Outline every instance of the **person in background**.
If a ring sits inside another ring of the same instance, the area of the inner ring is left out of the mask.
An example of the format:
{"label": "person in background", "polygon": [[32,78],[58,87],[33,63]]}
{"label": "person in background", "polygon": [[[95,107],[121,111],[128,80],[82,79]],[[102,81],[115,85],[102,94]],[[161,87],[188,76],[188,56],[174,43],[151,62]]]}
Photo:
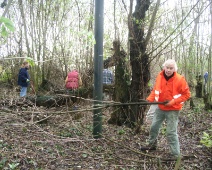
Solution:
{"label": "person in background", "polygon": [[103,69],[103,84],[107,84],[107,85],[115,83],[114,82],[114,77],[112,71],[108,69]]}
{"label": "person in background", "polygon": [[69,72],[66,78],[65,82],[65,86],[67,90],[68,95],[69,94],[71,93],[72,95],[71,100],[73,103],[73,109],[76,110],[78,109],[77,103],[75,102],[77,102],[76,91],[81,85],[82,87],[82,82],[81,77],[77,70],[75,69],[73,69],[73,70]]}
{"label": "person in background", "polygon": [[190,91],[187,83],[184,77],[177,73],[177,65],[175,60],[169,59],[163,64],[163,70],[157,75],[156,82],[153,89],[150,94],[147,98],[147,101],[152,102],[156,101],[159,102],[167,102],[165,105],[159,104],[155,111],[150,129],[149,138],[149,144],[140,148],[142,151],[151,150],[156,150],[157,146],[157,138],[162,124],[165,119],[167,124],[166,133],[167,139],[171,152],[171,159],[177,159],[180,155],[180,148],[178,136],[177,131],[179,112],[182,108],[184,102],[190,98]]}
{"label": "person in background", "polygon": [[81,77],[76,69],[73,69],[73,70],[69,72],[66,78],[65,82],[65,86],[67,90],[71,90],[74,91],[80,87],[81,85],[82,87],[82,82]]}
{"label": "person in background", "polygon": [[103,75],[102,73],[103,79],[103,86],[104,84],[103,88],[103,100],[111,100],[112,98],[112,94],[111,94],[109,89],[108,91],[108,87],[104,87],[106,85],[112,85],[114,82],[114,76],[112,71],[108,69],[104,68],[103,71]]}
{"label": "person in background", "polygon": [[204,75],[205,84],[207,84],[208,78],[208,73],[207,71]]}
{"label": "person in background", "polygon": [[29,86],[30,78],[28,71],[29,67],[29,63],[26,61],[24,61],[21,68],[20,68],[18,76],[18,85],[20,85],[21,86],[20,97],[25,99],[25,97],[27,94],[27,87]]}

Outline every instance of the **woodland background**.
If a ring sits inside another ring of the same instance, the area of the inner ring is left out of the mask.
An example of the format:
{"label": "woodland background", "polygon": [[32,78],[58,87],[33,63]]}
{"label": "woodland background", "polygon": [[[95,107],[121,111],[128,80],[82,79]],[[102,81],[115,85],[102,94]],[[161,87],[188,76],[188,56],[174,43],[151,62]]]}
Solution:
{"label": "woodland background", "polygon": [[[64,81],[68,71],[74,67],[78,69],[82,77],[84,92],[89,91],[93,84],[94,52],[95,39],[94,34],[94,18],[95,0],[20,0],[16,1],[4,0],[1,5],[0,32],[1,30],[0,45],[1,116],[0,167],[4,169],[72,169],[76,168],[87,169],[200,169],[209,169],[211,165],[211,107],[212,103],[211,96],[211,56],[212,38],[211,34],[212,28],[212,2],[208,0],[161,1],[135,0],[108,0],[104,2],[104,60],[109,62],[108,67],[117,75],[116,80],[127,86],[127,97],[115,95],[115,102],[136,102],[140,99],[145,99],[148,94],[149,88],[153,85],[156,74],[161,70],[163,62],[167,59],[172,58],[176,60],[179,68],[178,72],[184,75],[188,82],[192,92],[192,102],[186,105],[181,118],[181,124],[179,132],[183,153],[189,159],[181,163],[165,163],[159,159],[168,151],[165,139],[165,126],[162,130],[161,147],[156,154],[144,155],[137,151],[140,145],[145,143],[148,135],[149,125],[145,123],[145,114],[149,107],[131,108],[130,113],[136,112],[136,118],[129,118],[137,123],[136,130],[127,126],[108,125],[107,122],[111,114],[115,112],[113,108],[106,108],[102,110],[103,124],[103,139],[95,141],[92,137],[92,98],[88,95],[84,98],[79,98],[80,111],[73,111],[69,104],[50,108],[40,107],[29,101],[23,104],[19,104],[17,77],[21,63],[25,60],[29,61],[31,65],[29,72],[35,88],[36,94],[45,96],[52,95],[59,91],[64,90]],[[128,77],[123,81],[118,78],[117,68],[123,68],[123,77]],[[203,76],[207,70],[209,74],[209,82],[205,86]],[[118,89],[121,85],[117,83],[114,89]],[[119,61],[116,56],[124,56]]]}

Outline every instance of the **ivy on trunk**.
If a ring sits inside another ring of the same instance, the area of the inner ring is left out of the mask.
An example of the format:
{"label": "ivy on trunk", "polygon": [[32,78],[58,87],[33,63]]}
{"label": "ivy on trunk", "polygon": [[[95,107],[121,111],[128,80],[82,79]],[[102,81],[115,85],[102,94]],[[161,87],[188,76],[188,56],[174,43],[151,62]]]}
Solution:
{"label": "ivy on trunk", "polygon": [[[117,102],[125,103],[129,101],[129,86],[128,84],[129,80],[129,76],[128,71],[126,68],[126,52],[123,50],[121,50],[120,43],[118,40],[113,42],[114,55],[113,56],[114,62],[116,66],[115,69],[115,89],[114,100]],[[113,112],[111,115],[111,117],[108,121],[108,123],[113,124],[120,125],[127,124],[131,123],[128,121],[130,115],[128,110],[128,106],[121,106],[123,107],[118,106],[116,107],[114,107],[114,111]]]}
{"label": "ivy on trunk", "polygon": [[[148,9],[150,4],[150,0],[137,0],[137,2],[133,16],[130,24],[132,28],[130,30],[130,60],[132,68],[132,72],[131,91],[131,102],[137,102],[144,97],[148,88],[148,82],[150,78],[149,63],[149,57],[146,53],[146,44],[144,36],[144,25],[145,13]],[[145,109],[144,107],[140,107],[136,105],[132,106],[131,107],[131,114],[130,121],[134,123],[135,125],[138,124],[138,125],[143,122],[144,114],[143,114]]]}

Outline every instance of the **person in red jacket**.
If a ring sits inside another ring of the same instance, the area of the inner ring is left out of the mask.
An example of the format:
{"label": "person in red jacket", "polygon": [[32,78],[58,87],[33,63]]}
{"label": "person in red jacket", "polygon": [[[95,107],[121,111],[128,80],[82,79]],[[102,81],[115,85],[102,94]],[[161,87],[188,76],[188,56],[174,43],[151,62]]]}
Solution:
{"label": "person in red jacket", "polygon": [[72,90],[76,90],[77,89],[82,85],[82,81],[80,76],[77,70],[75,69],[73,69],[73,70],[69,72],[66,78],[65,83],[66,89]]}
{"label": "person in red jacket", "polygon": [[166,105],[159,104],[157,109],[155,111],[150,129],[149,142],[148,146],[141,147],[141,151],[150,150],[156,150],[157,146],[157,138],[162,124],[165,119],[167,123],[166,131],[167,139],[171,152],[172,157],[175,159],[180,156],[180,148],[177,130],[179,111],[181,110],[184,102],[190,98],[190,92],[189,87],[184,77],[177,73],[177,65],[175,60],[169,59],[163,64],[163,69],[158,75],[153,89],[150,94],[147,98],[147,101],[152,102],[156,101],[159,102],[163,102],[167,101]]}
{"label": "person in red jacket", "polygon": [[74,104],[73,109],[75,110],[79,107],[76,104],[77,100],[76,96],[74,96],[78,94],[75,94],[77,89],[81,86],[82,86],[82,82],[81,77],[79,73],[76,69],[73,69],[73,70],[69,72],[67,76],[65,81],[65,85],[67,92],[67,94],[71,94],[72,96],[72,98],[71,99]]}

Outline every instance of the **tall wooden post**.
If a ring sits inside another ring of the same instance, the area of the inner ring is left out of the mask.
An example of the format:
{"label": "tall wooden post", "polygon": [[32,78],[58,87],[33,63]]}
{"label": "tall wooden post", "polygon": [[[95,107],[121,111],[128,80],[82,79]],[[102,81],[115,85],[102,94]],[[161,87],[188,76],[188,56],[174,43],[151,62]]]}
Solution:
{"label": "tall wooden post", "polygon": [[[103,66],[103,39],[104,13],[104,0],[95,0],[95,38],[96,42],[94,48],[94,90],[93,94],[94,102],[94,108],[98,108],[98,104],[101,104],[102,99],[103,87],[103,80],[102,76]],[[102,110],[100,109],[94,109],[93,114],[93,134],[94,138],[101,138],[102,128]]]}

